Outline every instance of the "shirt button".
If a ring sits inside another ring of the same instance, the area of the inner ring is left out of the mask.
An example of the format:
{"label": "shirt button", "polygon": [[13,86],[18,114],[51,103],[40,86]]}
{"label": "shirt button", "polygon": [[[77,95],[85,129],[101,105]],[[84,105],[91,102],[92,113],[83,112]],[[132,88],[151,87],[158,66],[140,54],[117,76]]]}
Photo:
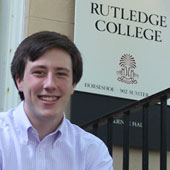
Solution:
{"label": "shirt button", "polygon": [[39,151],[42,152],[43,150],[42,146],[41,148],[40,146]]}

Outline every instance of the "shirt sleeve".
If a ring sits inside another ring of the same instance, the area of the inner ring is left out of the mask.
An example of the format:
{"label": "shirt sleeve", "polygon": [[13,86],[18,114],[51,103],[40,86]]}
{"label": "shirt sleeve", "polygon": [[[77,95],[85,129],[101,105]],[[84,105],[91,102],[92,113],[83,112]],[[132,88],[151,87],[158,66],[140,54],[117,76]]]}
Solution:
{"label": "shirt sleeve", "polygon": [[109,153],[107,148],[105,144],[101,141],[100,143],[90,145],[87,150],[87,155],[86,166],[86,170],[113,170],[113,160]]}
{"label": "shirt sleeve", "polygon": [[0,150],[0,170],[2,170],[2,155]]}

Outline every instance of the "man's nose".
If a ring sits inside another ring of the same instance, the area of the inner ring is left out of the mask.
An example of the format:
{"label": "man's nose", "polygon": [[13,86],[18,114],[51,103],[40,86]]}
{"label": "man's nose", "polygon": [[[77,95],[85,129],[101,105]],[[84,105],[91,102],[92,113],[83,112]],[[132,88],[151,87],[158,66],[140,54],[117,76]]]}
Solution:
{"label": "man's nose", "polygon": [[55,90],[56,88],[56,83],[55,76],[51,73],[49,73],[46,78],[44,84],[44,89],[49,90]]}

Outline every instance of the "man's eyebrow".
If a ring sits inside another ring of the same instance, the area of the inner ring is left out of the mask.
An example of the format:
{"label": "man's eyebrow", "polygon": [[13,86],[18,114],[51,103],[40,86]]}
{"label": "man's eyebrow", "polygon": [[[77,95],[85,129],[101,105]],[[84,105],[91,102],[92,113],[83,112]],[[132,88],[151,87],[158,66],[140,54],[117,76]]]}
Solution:
{"label": "man's eyebrow", "polygon": [[[71,70],[65,67],[56,67],[55,70],[58,71],[65,71],[69,73],[70,71]],[[43,65],[36,65],[32,67],[31,70],[38,69],[47,69],[47,67]]]}
{"label": "man's eyebrow", "polygon": [[31,70],[41,68],[39,69],[43,69],[47,68],[43,65],[34,65],[36,66],[32,66]]}
{"label": "man's eyebrow", "polygon": [[70,71],[70,69],[63,67],[58,67],[57,66],[56,71],[65,71],[69,73]]}

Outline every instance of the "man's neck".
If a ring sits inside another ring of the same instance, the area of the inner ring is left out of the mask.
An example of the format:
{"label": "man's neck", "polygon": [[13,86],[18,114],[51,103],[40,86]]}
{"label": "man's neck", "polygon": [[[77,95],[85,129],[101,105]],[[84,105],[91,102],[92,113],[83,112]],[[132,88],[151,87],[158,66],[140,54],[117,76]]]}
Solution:
{"label": "man's neck", "polygon": [[64,118],[60,119],[61,120],[57,122],[55,121],[47,122],[49,123],[46,122],[39,124],[35,127],[34,125],[34,127],[37,131],[38,132],[40,141],[49,134],[54,132],[58,128],[61,123],[63,119]]}
{"label": "man's neck", "polygon": [[35,118],[31,118],[29,115],[28,117],[33,127],[37,130],[39,137],[39,138],[41,141],[44,137],[53,132],[58,128],[62,121],[64,116],[63,115],[62,113],[61,115],[54,119],[46,119],[42,120],[42,119],[40,120],[34,117]]}

